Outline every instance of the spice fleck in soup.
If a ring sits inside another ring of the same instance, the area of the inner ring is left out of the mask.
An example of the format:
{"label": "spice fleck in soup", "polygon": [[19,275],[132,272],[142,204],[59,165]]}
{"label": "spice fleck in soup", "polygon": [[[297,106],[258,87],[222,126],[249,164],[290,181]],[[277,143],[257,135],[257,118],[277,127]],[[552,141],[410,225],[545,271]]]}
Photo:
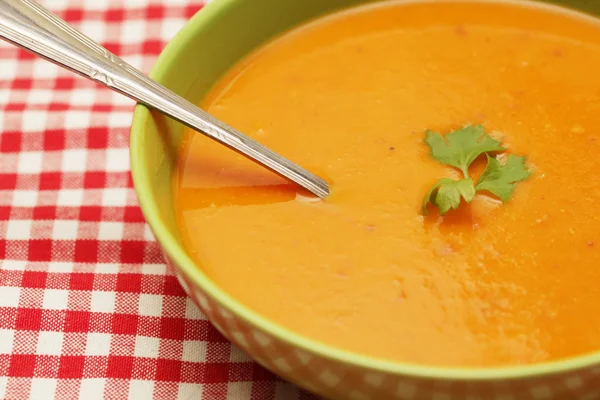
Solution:
{"label": "spice fleck in soup", "polygon": [[[279,325],[332,346],[382,359],[441,366],[492,366],[526,364],[559,359],[600,350],[600,177],[600,24],[595,20],[566,10],[525,2],[403,1],[366,6],[330,15],[286,34],[254,52],[232,69],[207,96],[202,106],[212,114],[331,182],[332,194],[324,201],[317,200],[283,179],[201,135],[186,132],[174,185],[179,228],[185,247],[201,269],[231,296]],[[463,172],[434,158],[425,140],[427,130],[443,136],[466,126],[478,127],[505,150],[480,154],[466,171],[475,183],[486,167],[486,154],[501,168],[510,156],[523,160],[523,178],[514,184],[506,203],[490,191],[478,190],[471,199],[443,213],[431,202],[422,210],[424,195],[440,178],[463,179]]]}

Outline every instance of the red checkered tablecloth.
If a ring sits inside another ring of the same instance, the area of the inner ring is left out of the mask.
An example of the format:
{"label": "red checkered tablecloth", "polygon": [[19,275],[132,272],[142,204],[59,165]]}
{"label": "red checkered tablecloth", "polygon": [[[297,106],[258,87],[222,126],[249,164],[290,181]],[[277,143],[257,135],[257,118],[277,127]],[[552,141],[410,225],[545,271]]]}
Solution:
{"label": "red checkered tablecloth", "polygon": [[[0,41],[0,399],[201,399],[214,400],[315,399],[255,364],[215,330],[186,295],[171,272],[166,269],[160,251],[138,207],[129,171],[128,141],[134,102]],[[201,6],[200,0],[46,0],[41,3],[139,69],[147,72],[168,40]]]}

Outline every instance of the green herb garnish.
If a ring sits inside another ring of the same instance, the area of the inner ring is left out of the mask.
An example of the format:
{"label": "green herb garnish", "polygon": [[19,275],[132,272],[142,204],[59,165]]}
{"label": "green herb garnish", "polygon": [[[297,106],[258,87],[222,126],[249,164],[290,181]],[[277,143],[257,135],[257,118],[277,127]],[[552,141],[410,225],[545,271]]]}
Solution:
{"label": "green herb garnish", "polygon": [[461,197],[465,199],[465,201],[470,202],[473,198],[476,192],[473,182],[469,177],[462,180],[455,180],[448,178],[442,178],[435,184],[430,189],[426,195],[423,202],[423,213],[426,214],[426,207],[429,202],[430,201],[438,207],[442,215],[451,209],[457,209],[461,201]]}
{"label": "green herb garnish", "polygon": [[432,156],[441,163],[453,166],[461,170],[466,178],[469,176],[468,169],[471,163],[479,156],[484,153],[505,150],[500,143],[487,134],[482,125],[476,126],[469,125],[461,129],[452,132],[444,136],[438,133],[427,131],[425,142],[430,147]]}
{"label": "green herb garnish", "polygon": [[[530,175],[525,163],[525,158],[511,155],[507,159],[504,165],[488,153],[506,151],[502,144],[487,134],[482,125],[476,126],[469,125],[461,129],[452,132],[444,136],[431,131],[426,132],[425,143],[430,147],[432,157],[443,164],[450,165],[462,171],[464,178],[460,180],[455,180],[448,178],[442,178],[431,187],[424,198],[422,208],[423,215],[427,214],[426,206],[430,202],[438,207],[440,214],[443,215],[451,209],[457,209],[463,199],[468,203],[472,201],[477,191],[487,191],[498,197],[503,202],[507,202],[514,190],[515,183],[525,179]],[[469,167],[475,159],[485,153],[487,157],[487,167],[475,185],[469,175]]]}
{"label": "green herb garnish", "polygon": [[477,191],[484,190],[494,194],[504,202],[508,201],[514,190],[515,183],[529,177],[530,173],[525,165],[525,157],[521,156],[521,158],[511,153],[508,157],[504,165],[501,165],[499,161],[495,158],[487,155],[487,165],[486,169],[479,179],[475,188]]}

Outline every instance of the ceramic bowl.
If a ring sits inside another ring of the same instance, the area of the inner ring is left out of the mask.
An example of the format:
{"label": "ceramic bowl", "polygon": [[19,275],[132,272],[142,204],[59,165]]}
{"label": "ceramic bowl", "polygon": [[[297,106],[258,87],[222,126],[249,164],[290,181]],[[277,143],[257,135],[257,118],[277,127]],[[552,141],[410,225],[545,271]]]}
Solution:
{"label": "ceramic bowl", "polygon": [[[436,368],[380,360],[352,353],[317,342],[288,330],[254,312],[220,289],[194,263],[182,246],[175,223],[171,182],[184,127],[140,105],[136,108],[131,133],[131,156],[133,179],[143,212],[162,248],[166,259],[187,292],[219,331],[262,365],[286,379],[327,398],[362,400],[398,399],[415,400],[486,399],[509,400],[600,398],[600,353],[550,363],[507,368],[475,369]],[[303,22],[334,10],[367,2],[363,0],[215,0],[194,16],[165,49],[150,74],[154,79],[195,103],[199,103],[202,98],[223,73],[250,51],[271,38]],[[568,5],[600,14],[600,2],[591,0],[563,0]]]}

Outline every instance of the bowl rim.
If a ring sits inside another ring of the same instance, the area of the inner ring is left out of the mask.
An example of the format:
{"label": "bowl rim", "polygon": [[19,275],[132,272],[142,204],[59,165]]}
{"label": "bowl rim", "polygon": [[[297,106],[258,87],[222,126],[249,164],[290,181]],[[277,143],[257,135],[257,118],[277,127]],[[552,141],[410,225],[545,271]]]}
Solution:
{"label": "bowl rim", "polygon": [[[144,157],[139,150],[144,135],[143,124],[152,115],[146,106],[139,104],[135,107],[130,135],[130,148],[131,170],[134,187],[143,213],[164,252],[187,278],[196,285],[214,301],[255,328],[262,331],[291,346],[311,354],[340,363],[383,373],[428,379],[448,380],[481,381],[530,378],[572,372],[586,368],[600,366],[600,351],[553,361],[517,366],[481,367],[457,367],[431,366],[395,361],[372,357],[338,348],[294,332],[261,315],[229,295],[198,268],[160,219],[158,206],[153,199],[148,177],[144,172]],[[184,52],[192,38],[202,25],[224,13],[237,3],[250,0],[219,0],[210,2],[192,17],[166,46],[157,59],[149,75],[159,83],[173,65],[173,60],[177,54]],[[548,4],[542,6],[558,9],[564,13],[565,7]],[[587,17],[589,15],[576,11],[572,11]]]}

